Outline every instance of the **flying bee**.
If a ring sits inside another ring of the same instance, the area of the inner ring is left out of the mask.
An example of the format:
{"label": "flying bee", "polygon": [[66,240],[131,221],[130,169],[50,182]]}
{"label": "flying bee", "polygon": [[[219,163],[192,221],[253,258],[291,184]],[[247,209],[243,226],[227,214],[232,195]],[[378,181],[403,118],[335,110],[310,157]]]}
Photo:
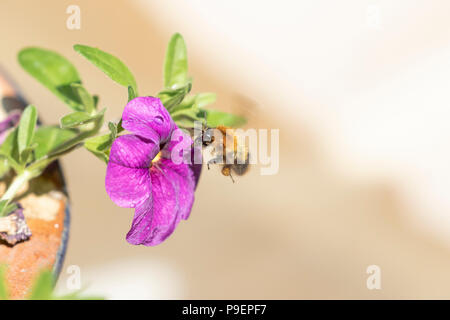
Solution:
{"label": "flying bee", "polygon": [[207,159],[207,165],[209,170],[211,164],[223,164],[221,171],[224,176],[229,176],[234,183],[232,172],[239,176],[243,175],[249,170],[250,156],[248,148],[245,142],[241,141],[232,128],[223,126],[219,126],[216,128],[203,128],[201,136],[198,136],[195,140],[200,139],[205,151],[209,151],[209,159]]}

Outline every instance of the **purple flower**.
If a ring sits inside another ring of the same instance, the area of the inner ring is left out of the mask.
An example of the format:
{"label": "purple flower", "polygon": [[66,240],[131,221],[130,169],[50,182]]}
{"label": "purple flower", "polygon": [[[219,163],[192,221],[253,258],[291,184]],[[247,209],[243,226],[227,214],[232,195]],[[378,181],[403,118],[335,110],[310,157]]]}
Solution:
{"label": "purple flower", "polygon": [[122,117],[122,126],[133,134],[119,136],[112,144],[105,182],[106,190],[112,201],[122,207],[135,208],[135,214],[131,228],[126,237],[128,242],[135,245],[142,244],[148,246],[158,245],[170,236],[180,221],[188,218],[194,201],[194,194],[197,178],[188,161],[179,161],[178,156],[184,156],[185,150],[190,149],[192,144],[191,138],[178,128],[158,98],[150,97],[138,97],[129,102],[125,107]]}

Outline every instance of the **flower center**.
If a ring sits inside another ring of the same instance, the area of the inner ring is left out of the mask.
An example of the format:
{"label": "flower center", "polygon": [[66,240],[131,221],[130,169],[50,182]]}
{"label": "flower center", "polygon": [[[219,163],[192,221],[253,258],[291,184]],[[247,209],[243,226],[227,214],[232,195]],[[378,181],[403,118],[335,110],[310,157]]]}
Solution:
{"label": "flower center", "polygon": [[159,152],[154,158],[151,162],[150,164],[150,168],[154,165],[152,164],[156,164],[159,160],[161,157],[161,152]]}
{"label": "flower center", "polygon": [[160,150],[155,157],[151,160],[149,168],[150,169],[155,165],[157,166],[158,161],[159,161],[162,156],[162,153],[165,146],[165,143],[161,143],[163,144],[160,144]]}

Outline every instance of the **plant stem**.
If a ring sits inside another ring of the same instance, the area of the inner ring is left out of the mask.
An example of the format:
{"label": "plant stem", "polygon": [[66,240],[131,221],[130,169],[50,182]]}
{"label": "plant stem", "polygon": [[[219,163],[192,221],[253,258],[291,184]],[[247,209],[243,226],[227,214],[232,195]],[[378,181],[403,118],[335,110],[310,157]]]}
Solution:
{"label": "plant stem", "polygon": [[[11,183],[6,191],[1,198],[0,201],[6,200],[8,203],[12,200],[23,185],[30,180],[33,176],[31,172],[26,170],[23,171],[23,172],[15,177],[12,183]],[[5,212],[0,212],[0,216],[5,216],[8,212],[3,211]],[[7,205],[3,207],[6,209]]]}
{"label": "plant stem", "polygon": [[40,175],[47,166],[54,161],[66,154],[83,145],[84,140],[97,133],[100,129],[103,122],[103,115],[95,122],[93,128],[79,133],[79,135],[57,147],[52,152],[30,164],[22,171],[16,169],[17,175],[7,189],[5,193],[0,199],[0,201],[6,200],[7,204],[3,207],[3,212],[0,212],[0,217],[4,216],[8,213],[6,209],[10,201],[15,197],[17,193],[24,184],[33,178]]}
{"label": "plant stem", "polygon": [[32,178],[32,175],[30,171],[24,170],[20,175],[16,176],[11,184],[8,188],[7,190],[0,200],[11,200],[23,185]]}

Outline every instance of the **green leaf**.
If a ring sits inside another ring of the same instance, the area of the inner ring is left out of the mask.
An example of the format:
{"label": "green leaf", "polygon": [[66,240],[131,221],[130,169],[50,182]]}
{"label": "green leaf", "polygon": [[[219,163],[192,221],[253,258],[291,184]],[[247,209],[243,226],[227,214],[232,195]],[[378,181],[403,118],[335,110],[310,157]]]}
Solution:
{"label": "green leaf", "polygon": [[82,55],[100,69],[108,76],[114,81],[126,87],[131,86],[137,94],[137,85],[135,79],[133,75],[124,63],[114,56],[99,49],[83,45],[75,45],[73,49]]}
{"label": "green leaf", "polygon": [[186,95],[181,103],[171,108],[170,113],[173,114],[180,110],[189,109],[197,106],[196,103],[196,101],[197,95]]}
{"label": "green leaf", "polygon": [[1,158],[0,156],[0,179],[2,179],[10,170],[10,166],[6,157],[2,156]]}
{"label": "green leaf", "polygon": [[189,118],[196,119],[200,119],[203,115],[199,109],[194,106],[193,107],[179,110],[178,111],[173,113],[172,116],[174,119],[180,116],[191,117]]}
{"label": "green leaf", "polygon": [[132,88],[134,87],[128,86],[128,102],[134,99],[138,96],[134,89]]}
{"label": "green leaf", "polygon": [[6,216],[5,215],[6,209],[9,203],[9,200],[0,200],[0,217]]}
{"label": "green leaf", "polygon": [[92,153],[101,160],[108,164],[109,158],[110,149],[113,142],[116,138],[118,134],[121,127],[121,120],[118,124],[111,122],[107,123],[110,130],[110,134],[107,134],[90,138],[86,140],[84,145],[86,149]]}
{"label": "green leaf", "polygon": [[34,144],[24,149],[20,155],[20,160],[22,164],[26,164],[32,161],[32,155],[33,151],[37,148],[37,144]]}
{"label": "green leaf", "polygon": [[18,149],[18,141],[17,143],[18,137],[18,128],[15,128],[14,130],[10,132],[0,147],[0,155],[1,155],[7,158],[8,160],[9,165],[13,167],[16,172],[18,172],[19,171],[21,167],[20,162],[20,155]]}
{"label": "green leaf", "polygon": [[97,108],[99,100],[99,97],[96,95],[94,95],[93,98],[95,108]]}
{"label": "green leaf", "polygon": [[112,144],[115,139],[120,131],[121,127],[121,120],[118,124],[111,122],[107,123],[111,133],[90,138],[86,140],[84,144],[85,148],[107,164],[109,160],[109,155]]}
{"label": "green leaf", "polygon": [[245,124],[248,121],[243,117],[224,112],[216,110],[204,109],[200,109],[201,111],[206,112],[206,118],[208,127],[214,128],[220,125],[231,127],[239,127]]}
{"label": "green leaf", "polygon": [[54,278],[51,272],[47,270],[45,270],[40,273],[35,282],[31,290],[29,297],[30,300],[48,300],[52,299],[53,288],[54,282]]}
{"label": "green leaf", "polygon": [[214,103],[216,99],[216,95],[213,93],[199,93],[201,94],[193,95],[186,95],[181,103],[177,104],[179,105],[174,105],[170,110],[171,115],[176,113],[181,110],[192,108],[202,108],[210,104]]}
{"label": "green leaf", "polygon": [[164,86],[167,88],[172,88],[184,85],[188,81],[188,77],[187,73],[188,69],[187,55],[187,51],[185,43],[183,37],[179,33],[175,33],[172,37],[169,42],[166,53],[164,64]]}
{"label": "green leaf", "polygon": [[3,217],[7,215],[17,209],[18,207],[16,203],[10,203],[10,199],[6,200],[1,200],[0,203],[0,217]]}
{"label": "green leaf", "polygon": [[17,203],[10,203],[6,206],[5,213],[8,214],[18,209],[18,207]]}
{"label": "green leaf", "polygon": [[[43,170],[50,163],[59,157],[73,150],[74,149],[83,145],[85,140],[97,134],[103,123],[103,111],[100,113],[102,117],[98,117],[94,122],[94,126],[90,128],[82,128],[79,130],[74,131],[74,136],[70,135],[67,137],[55,147],[49,150],[47,150],[47,154],[44,154],[43,158],[38,160],[32,164],[28,167],[34,171],[39,172],[39,170]],[[65,132],[70,133],[70,129],[59,129],[62,130],[68,130]]]}
{"label": "green leaf", "polygon": [[[18,137],[17,135],[18,150],[21,160],[24,160],[22,154],[29,147],[34,136],[36,126],[37,118],[37,111],[34,106],[30,105],[24,111],[21,116],[20,121],[18,127]],[[26,156],[25,159],[26,161]]]}
{"label": "green leaf", "polygon": [[176,113],[181,110],[192,108],[202,108],[207,105],[214,103],[216,99],[216,95],[213,93],[199,93],[201,94],[193,95],[186,95],[181,103],[172,107],[170,110],[171,115],[175,114]]}
{"label": "green leaf", "polygon": [[178,88],[174,89],[166,89],[158,93],[157,96],[161,101],[165,108],[171,113],[173,108],[174,108],[180,104],[191,90],[192,86],[192,84],[189,80],[189,82],[182,86]]}
{"label": "green leaf", "polygon": [[185,128],[193,128],[196,121],[204,123],[206,120],[206,110],[199,108],[199,106],[203,106],[215,101],[215,94],[205,93],[203,94],[198,94],[194,96],[187,96],[179,105],[174,107],[171,111],[171,115],[176,124],[180,127]]}
{"label": "green leaf", "polygon": [[85,148],[96,156],[101,160],[105,162],[106,163],[108,163],[109,159],[109,154],[110,148],[114,139],[112,134],[107,134],[99,136],[87,139],[84,144]]}
{"label": "green leaf", "polygon": [[122,125],[122,118],[121,118],[117,125],[117,134],[118,134],[125,130]]}
{"label": "green leaf", "polygon": [[81,102],[84,107],[84,110],[88,113],[93,113],[96,107],[96,103],[93,96],[91,96],[85,88],[80,84],[76,83],[71,83],[71,87],[77,94]]}
{"label": "green leaf", "polygon": [[0,300],[7,300],[9,299],[9,295],[7,283],[6,278],[6,266],[4,265],[0,265]]}
{"label": "green leaf", "polygon": [[197,107],[202,108],[210,104],[213,104],[216,100],[216,94],[214,93],[201,93],[196,96],[196,101]]}
{"label": "green leaf", "polygon": [[20,51],[18,55],[18,59],[21,66],[32,76],[73,109],[76,110],[82,110],[82,107],[78,98],[70,87],[71,83],[81,83],[81,80],[75,67],[67,60],[56,52],[35,47],[30,47]]}
{"label": "green leaf", "polygon": [[33,142],[37,144],[35,151],[35,158],[39,159],[49,154],[53,150],[60,146],[64,143],[76,137],[78,133],[74,130],[68,129],[62,129],[58,127],[54,126],[46,126],[38,128],[36,132]]}
{"label": "green leaf", "polygon": [[177,125],[180,128],[185,129],[189,129],[194,128],[195,121],[200,121],[189,117],[179,116],[178,116],[174,121]]}
{"label": "green leaf", "polygon": [[85,112],[75,112],[67,115],[60,119],[60,124],[61,128],[65,129],[70,128],[74,128],[94,121],[103,116],[105,112],[105,109],[96,114],[92,115],[91,115]]}
{"label": "green leaf", "polygon": [[115,124],[114,122],[110,122],[109,121],[108,126],[111,132],[111,136],[112,140],[115,140],[116,136],[117,138],[118,130],[118,124]]}
{"label": "green leaf", "polygon": [[194,106],[195,107],[180,110],[172,114],[172,118],[177,125],[178,126],[182,128],[193,128],[194,126],[194,122],[197,121],[204,122],[204,116],[203,112]]}

